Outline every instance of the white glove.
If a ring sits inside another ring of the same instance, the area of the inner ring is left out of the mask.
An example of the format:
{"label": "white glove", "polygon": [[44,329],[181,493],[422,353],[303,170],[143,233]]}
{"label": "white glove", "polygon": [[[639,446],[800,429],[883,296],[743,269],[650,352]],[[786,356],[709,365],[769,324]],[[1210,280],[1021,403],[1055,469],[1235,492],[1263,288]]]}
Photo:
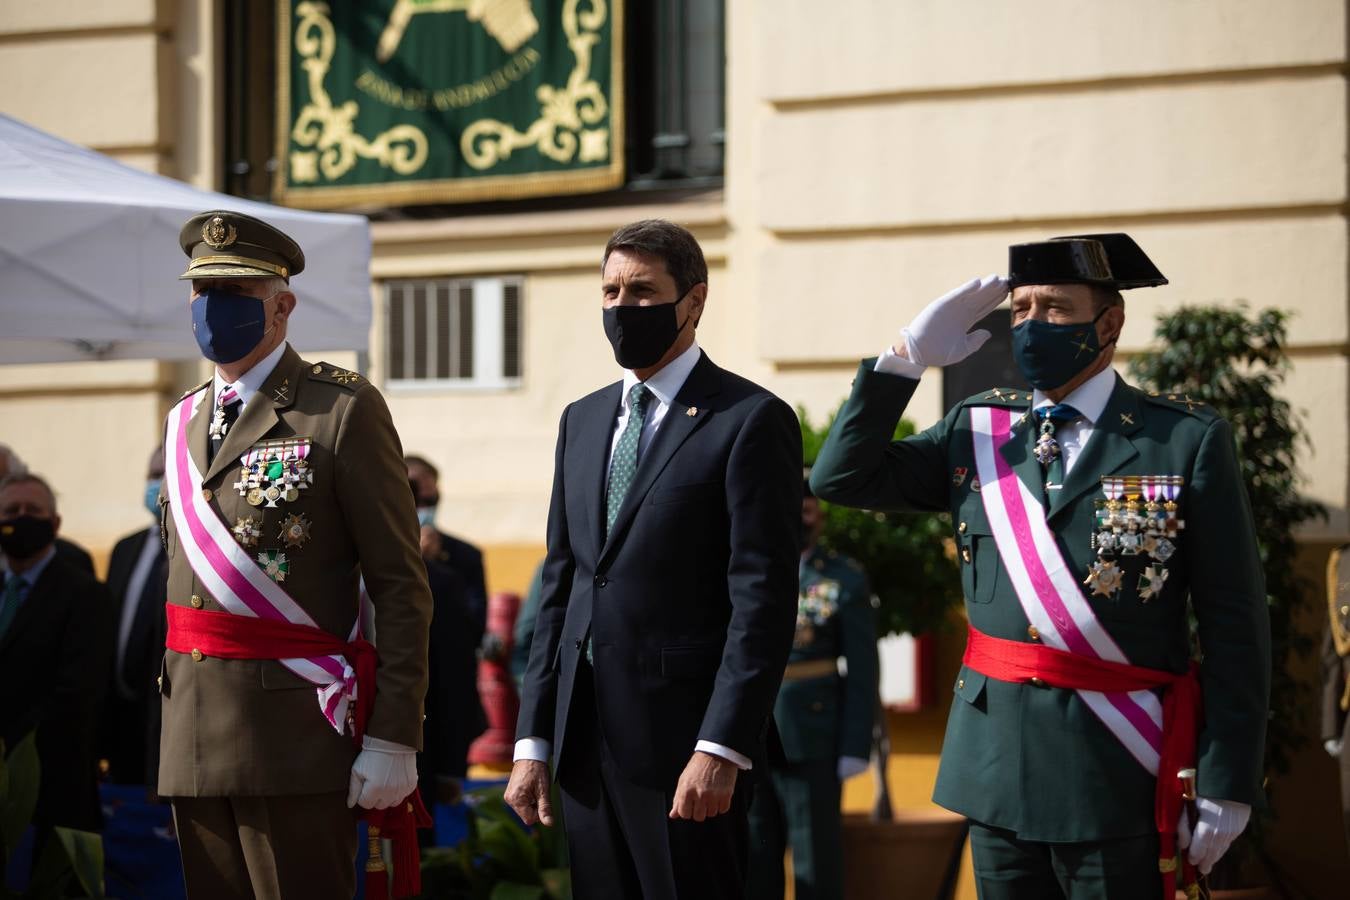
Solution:
{"label": "white glove", "polygon": [[998,275],[989,275],[981,279],[972,280],[931,302],[902,332],[906,353],[911,361],[922,366],[945,366],[959,362],[978,350],[992,335],[986,329],[971,330],[979,320],[999,306],[1008,293],[1008,282]]}
{"label": "white glove", "polygon": [[1190,862],[1198,867],[1202,874],[1208,875],[1212,868],[1246,827],[1251,813],[1251,806],[1237,801],[1215,800],[1199,797],[1195,802],[1199,814],[1194,836],[1190,832],[1186,811],[1182,811],[1178,824],[1177,845],[1180,850],[1190,849],[1188,856]]}
{"label": "white glove", "polygon": [[358,805],[367,809],[382,809],[397,805],[412,793],[417,785],[416,752],[413,748],[365,735],[363,739],[363,748],[354,761],[351,772],[347,802],[349,808]]}
{"label": "white glove", "polygon": [[841,783],[866,771],[869,764],[868,760],[862,758],[847,756],[841,756],[837,763],[837,776]]}
{"label": "white glove", "polygon": [[1343,749],[1343,741],[1335,738],[1324,740],[1324,748],[1329,755],[1333,757],[1340,757]]}

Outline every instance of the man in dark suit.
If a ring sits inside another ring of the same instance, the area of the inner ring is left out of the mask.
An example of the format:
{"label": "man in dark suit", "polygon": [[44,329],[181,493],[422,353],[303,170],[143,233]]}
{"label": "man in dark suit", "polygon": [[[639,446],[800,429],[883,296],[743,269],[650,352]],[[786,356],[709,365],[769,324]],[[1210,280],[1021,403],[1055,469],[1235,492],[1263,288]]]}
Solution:
{"label": "man in dark suit", "polygon": [[[79,545],[62,537],[56,537],[55,547],[58,557],[91,576],[95,575],[93,562],[89,552]],[[14,451],[6,445],[0,444],[0,481],[11,475],[27,474],[27,467]],[[0,559],[4,554],[0,553]]]}
{"label": "man in dark suit", "polygon": [[[112,600],[111,621],[115,639],[109,695],[101,710],[97,748],[100,758],[107,761],[109,781],[122,784],[147,784],[152,774],[150,760],[158,756],[158,728],[151,734],[151,708],[160,706],[155,681],[163,653],[164,605],[167,598],[167,561],[157,524],[126,536],[115,545],[110,558],[107,585]],[[153,452],[147,470],[145,504],[151,515],[158,519],[158,497],[164,473],[163,447]]]}
{"label": "man in dark suit", "polygon": [[[477,689],[477,650],[483,638],[483,623],[475,618],[464,583],[453,569],[434,562],[426,562],[428,580],[433,599],[433,614],[430,628],[428,652],[429,681],[425,704],[426,716],[423,725],[423,749],[418,758],[419,784],[424,800],[452,804],[459,801],[466,772],[468,747],[486,729],[487,723]],[[429,829],[420,833],[425,840],[434,837]]]}
{"label": "man in dark suit", "polygon": [[46,482],[33,474],[18,474],[0,480],[0,548],[5,554],[4,582],[0,590],[0,734],[8,751],[34,730],[41,771],[38,799],[33,821],[42,830],[56,825],[86,830],[101,830],[102,820],[97,791],[97,763],[93,748],[95,725],[111,649],[107,592],[94,578],[59,558],[54,545],[60,522],[54,494]]}
{"label": "man in dark suit", "polygon": [[416,501],[422,552],[425,560],[451,568],[464,584],[470,608],[474,613],[479,631],[485,628],[487,601],[482,550],[472,544],[435,528],[435,518],[440,499],[438,470],[430,461],[418,455],[406,455],[405,461]]}
{"label": "man in dark suit", "polygon": [[506,798],[527,823],[553,824],[548,761],[552,755],[562,796],[576,897],[727,898],[744,896],[749,788],[745,770],[762,771],[772,707],[792,643],[796,609],[801,457],[800,430],[792,410],[773,394],[713,364],[694,340],[707,295],[707,266],[694,236],[668,221],[648,220],[620,228],[607,243],[603,264],[603,322],[624,378],[567,406],[560,423],[541,602],[524,685],[514,765]]}

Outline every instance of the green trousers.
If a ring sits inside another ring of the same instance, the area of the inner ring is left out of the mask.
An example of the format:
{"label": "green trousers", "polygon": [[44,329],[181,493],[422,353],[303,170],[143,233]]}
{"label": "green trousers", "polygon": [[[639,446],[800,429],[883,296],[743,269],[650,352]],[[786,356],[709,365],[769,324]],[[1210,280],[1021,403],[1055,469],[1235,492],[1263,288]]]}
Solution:
{"label": "green trousers", "polygon": [[978,897],[983,900],[1157,900],[1161,893],[1161,878],[1158,868],[1158,838],[1156,834],[1111,841],[1078,843],[1042,843],[1019,840],[1011,831],[985,826],[971,822],[970,841]]}
{"label": "green trousers", "polygon": [[749,813],[750,835],[749,874],[746,895],[749,900],[782,900],[785,891],[783,859],[786,847],[791,846],[796,900],[841,900],[843,893],[843,869],[840,808],[841,788],[834,759],[775,765],[756,785]]}

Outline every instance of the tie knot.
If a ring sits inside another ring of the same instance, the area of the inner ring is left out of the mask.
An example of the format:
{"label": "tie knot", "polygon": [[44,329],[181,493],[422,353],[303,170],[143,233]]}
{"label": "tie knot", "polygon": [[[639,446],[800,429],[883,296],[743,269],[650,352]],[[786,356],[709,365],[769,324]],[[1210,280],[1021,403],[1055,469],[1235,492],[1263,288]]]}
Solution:
{"label": "tie knot", "polygon": [[1053,422],[1057,425],[1068,422],[1081,417],[1081,413],[1076,408],[1069,404],[1058,404],[1050,407],[1043,406],[1036,409],[1035,414],[1042,422],[1049,421]]}
{"label": "tie knot", "polygon": [[645,414],[646,405],[651,393],[650,389],[641,383],[637,383],[629,390],[629,401],[630,409],[639,414]]}
{"label": "tie knot", "polygon": [[232,387],[228,387],[218,396],[218,404],[221,408],[225,408],[234,403],[239,402],[239,396],[236,390]]}

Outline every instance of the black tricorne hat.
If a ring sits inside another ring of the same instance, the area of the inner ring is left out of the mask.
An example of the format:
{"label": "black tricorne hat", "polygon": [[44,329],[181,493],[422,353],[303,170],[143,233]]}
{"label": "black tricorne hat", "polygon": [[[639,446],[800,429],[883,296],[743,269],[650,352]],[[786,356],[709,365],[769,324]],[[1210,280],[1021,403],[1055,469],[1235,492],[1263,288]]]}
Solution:
{"label": "black tricorne hat", "polygon": [[1108,286],[1118,290],[1165,285],[1168,281],[1131,237],[1123,233],[1108,233],[1056,237],[1046,241],[1014,245],[1009,248],[1009,287],[1033,284],[1081,283]]}

